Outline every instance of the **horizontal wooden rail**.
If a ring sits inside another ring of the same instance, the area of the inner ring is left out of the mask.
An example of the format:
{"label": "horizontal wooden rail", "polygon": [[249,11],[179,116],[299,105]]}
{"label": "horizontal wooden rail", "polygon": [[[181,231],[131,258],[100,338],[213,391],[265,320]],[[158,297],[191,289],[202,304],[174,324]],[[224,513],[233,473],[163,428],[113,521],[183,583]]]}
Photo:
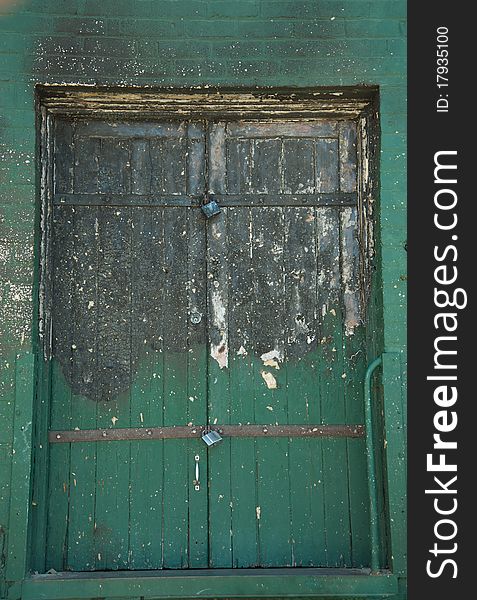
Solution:
{"label": "horizontal wooden rail", "polygon": [[205,426],[186,426],[168,427],[101,429],[81,430],[49,431],[48,438],[51,443],[97,442],[106,441],[129,441],[159,439],[200,438],[204,430],[215,430],[225,437],[342,437],[351,438],[364,437],[366,428],[362,425],[229,425],[211,427]]}

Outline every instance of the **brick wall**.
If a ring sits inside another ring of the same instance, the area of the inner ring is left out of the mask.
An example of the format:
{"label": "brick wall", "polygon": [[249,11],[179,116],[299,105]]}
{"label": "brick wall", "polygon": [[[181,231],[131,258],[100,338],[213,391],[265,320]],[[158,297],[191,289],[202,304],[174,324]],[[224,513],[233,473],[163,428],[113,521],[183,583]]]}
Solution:
{"label": "brick wall", "polygon": [[[36,193],[34,84],[48,82],[146,86],[328,86],[372,84],[380,85],[382,138],[381,157],[381,207],[385,350],[402,353],[405,342],[405,183],[406,122],[405,118],[406,82],[405,2],[392,0],[298,0],[0,0],[0,457],[0,571],[7,564],[12,579],[22,568],[21,550],[6,542],[12,517],[18,526],[26,516],[25,498],[16,496],[10,501],[10,486],[17,488],[19,474],[28,480],[28,469],[22,471],[19,456],[28,457],[31,426],[31,388],[24,380],[31,377],[32,335],[35,211]],[[14,531],[20,541],[26,533]]]}

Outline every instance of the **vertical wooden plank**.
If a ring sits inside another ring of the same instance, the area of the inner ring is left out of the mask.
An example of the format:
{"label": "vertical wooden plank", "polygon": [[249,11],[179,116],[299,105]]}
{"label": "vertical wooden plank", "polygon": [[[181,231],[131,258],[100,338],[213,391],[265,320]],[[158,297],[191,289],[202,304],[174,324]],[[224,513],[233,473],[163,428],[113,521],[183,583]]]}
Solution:
{"label": "vertical wooden plank", "polygon": [[[255,280],[254,327],[253,351],[262,362],[255,404],[255,419],[257,423],[288,423],[287,408],[286,375],[280,367],[284,359],[285,310],[283,300],[285,289],[284,251],[285,237],[283,211],[282,207],[261,209],[252,209],[253,221],[253,239],[252,262]],[[260,438],[256,440],[258,489],[257,519],[259,523],[260,566],[287,566],[291,565],[290,518],[288,440],[283,438],[268,439]]]}
{"label": "vertical wooden plank", "polygon": [[194,196],[203,194],[205,190],[205,134],[204,123],[188,123],[188,137],[187,142],[188,146],[187,155],[187,193]]}
{"label": "vertical wooden plank", "polygon": [[[130,423],[129,391],[131,378],[130,358],[131,354],[131,225],[129,208],[100,207],[98,211],[99,250],[98,291],[98,330],[97,347],[98,365],[96,373],[97,403],[97,427],[104,428],[113,426],[128,427]],[[97,485],[95,515],[96,568],[100,570],[123,569],[128,567],[129,517],[129,443],[119,442],[112,444],[97,443]]]}
{"label": "vertical wooden plank", "polygon": [[[227,235],[228,209],[223,209],[221,213],[207,224],[207,272],[209,319],[209,346],[210,350],[208,374],[208,421],[211,425],[230,422],[229,338],[228,333],[229,303],[228,291],[229,281],[229,266],[227,252]],[[209,482],[209,515],[210,567],[231,567],[232,559],[230,475],[230,439],[225,439],[221,444],[208,450]]]}
{"label": "vertical wooden plank", "polygon": [[30,480],[31,462],[25,459],[31,457],[31,433],[33,397],[34,355],[28,352],[16,353],[14,362],[15,378],[15,412],[13,428],[11,467],[11,490],[12,496],[9,508],[9,518],[10,532],[7,563],[5,573],[7,581],[19,582],[26,577],[29,569],[29,540],[28,529],[30,509]]}
{"label": "vertical wooden plank", "polygon": [[179,138],[165,139],[162,144],[163,156],[163,160],[167,161],[163,173],[163,189],[165,194],[183,194],[186,190],[186,159],[187,139],[184,137]]}
{"label": "vertical wooden plank", "polygon": [[[48,432],[50,424],[48,407],[51,399],[51,361],[45,361],[41,356],[35,364],[36,378],[35,400],[36,404],[36,423],[33,431],[34,439],[34,452],[32,458],[33,463],[32,472],[32,496],[31,559],[30,567],[32,571],[45,572],[46,548],[46,537],[48,501],[49,455],[50,451],[48,439]],[[9,389],[13,376],[13,372],[4,370],[2,381],[4,391],[3,400],[6,409],[11,407],[9,400],[12,394]],[[13,423],[11,427],[3,427],[2,434],[10,437]],[[5,503],[0,509],[0,515],[7,512],[9,506]],[[3,464],[5,469],[7,464],[6,459]]]}
{"label": "vertical wooden plank", "polygon": [[267,139],[259,140],[257,139],[252,141],[251,166],[251,185],[253,192],[262,194],[278,192],[282,191],[282,142],[278,139]]}
{"label": "vertical wooden plank", "polygon": [[[98,268],[98,244],[99,232],[97,226],[98,209],[94,207],[76,207],[75,212],[74,228],[71,232],[71,251],[73,259],[72,271],[67,275],[71,280],[71,300],[72,308],[68,324],[57,323],[60,327],[71,331],[71,379],[74,383],[71,399],[71,428],[87,429],[96,428],[96,403],[82,395],[83,390],[89,392],[94,385],[94,379],[98,364],[96,351],[98,310],[97,286]],[[93,570],[95,565],[94,556],[94,511],[96,488],[95,472],[96,452],[96,443],[71,444],[70,475],[70,499],[69,516],[67,570]],[[78,383],[82,381],[86,382],[83,387]]]}
{"label": "vertical wooden plank", "polygon": [[356,123],[349,121],[342,121],[339,126],[339,147],[340,169],[340,190],[343,192],[352,192],[356,191],[357,184],[356,171],[357,157],[356,134]]}
{"label": "vertical wooden plank", "polygon": [[[131,407],[131,427],[155,427],[163,425],[163,351],[162,334],[164,326],[163,320],[164,288],[164,262],[163,209],[135,207],[132,211],[131,281],[131,309],[132,313],[131,348],[133,360],[133,378],[130,395]],[[131,442],[130,483],[130,502],[129,565],[131,569],[157,569],[162,568],[163,440],[152,440],[147,442]],[[147,189],[148,182],[139,183],[138,188]],[[148,179],[148,174],[146,170],[142,175]]]}
{"label": "vertical wooden plank", "polygon": [[100,141],[100,148],[98,174],[98,190],[102,194],[130,193],[130,173],[131,169],[129,145],[130,141],[126,139],[102,138]]}
{"label": "vertical wooden plank", "polygon": [[[164,315],[164,426],[186,425],[188,410],[187,381],[187,336],[188,332],[187,317],[187,291],[186,284],[188,273],[187,267],[188,255],[187,222],[188,208],[166,208],[164,212],[165,272],[164,299],[163,309]],[[173,439],[164,441],[164,498],[163,519],[164,543],[163,548],[164,568],[185,568],[189,567],[188,495],[189,470],[193,468],[193,456],[189,456],[187,440]]]}
{"label": "vertical wooden plank", "polygon": [[[344,385],[345,369],[343,353],[342,326],[343,315],[341,305],[340,282],[340,222],[339,209],[322,208],[317,210],[317,235],[319,270],[318,277],[318,307],[321,315],[320,334],[320,393],[322,409],[322,422],[327,423],[345,423]],[[349,506],[347,471],[347,451],[346,440],[340,439],[323,440],[323,465],[324,483],[327,565],[332,566],[348,566],[350,562],[350,539]]]}
{"label": "vertical wooden plank", "polygon": [[315,140],[316,179],[316,191],[319,193],[330,193],[339,191],[339,148],[337,139],[329,138],[324,138]]}
{"label": "vertical wooden plank", "polygon": [[250,140],[244,139],[237,139],[229,138],[227,142],[227,192],[231,194],[247,193],[250,191],[251,145]]}
{"label": "vertical wooden plank", "polygon": [[[357,208],[348,207],[341,210],[341,273],[344,314],[343,330],[344,355],[346,376],[345,381],[345,406],[347,423],[364,423],[363,398],[363,381],[367,364],[360,298],[360,253],[358,239],[358,225]],[[347,439],[348,467],[352,562],[353,566],[368,566],[370,554],[369,539],[369,507],[366,466],[365,443],[362,439]]]}
{"label": "vertical wooden plank", "polygon": [[[188,209],[188,229],[189,251],[187,281],[186,285],[187,291],[188,346],[187,389],[188,422],[200,427],[207,422],[207,314],[206,254],[205,219],[198,209]],[[208,490],[208,471],[207,448],[200,438],[189,440],[187,454],[188,460],[189,526],[189,564],[191,568],[205,568],[209,565]],[[199,455],[200,490],[195,490],[195,464],[190,460]],[[204,165],[199,163],[195,168],[203,170]]]}
{"label": "vertical wooden plank", "polygon": [[[63,370],[67,375],[71,373],[73,358],[72,322],[73,310],[72,294],[74,281],[72,277],[74,266],[74,253],[64,251],[75,241],[75,208],[63,206],[55,208],[53,215],[52,252],[53,274],[52,279],[53,287],[52,320],[53,326],[52,339],[51,391],[50,424],[51,429],[69,429],[71,425],[71,388],[67,382]],[[49,460],[49,484],[46,545],[46,568],[64,569],[67,549],[67,538],[69,503],[70,451],[69,445],[51,445]]]}
{"label": "vertical wooden plank", "polygon": [[313,145],[313,140],[293,139],[285,139],[283,142],[283,179],[284,185],[283,189],[284,193],[297,194],[313,193],[315,190],[315,163]]}
{"label": "vertical wooden plank", "polygon": [[[49,474],[49,488],[46,545],[46,569],[53,568],[59,570],[64,570],[67,550],[67,541],[69,502],[70,456],[70,446],[58,444],[50,449]],[[56,400],[51,409],[51,426],[60,429],[69,429],[71,424],[71,389],[63,378],[60,365],[54,361],[52,368],[52,397]]]}
{"label": "vertical wooden plank", "polygon": [[100,146],[100,138],[75,137],[74,160],[74,191],[77,193],[97,193],[98,189],[99,162]]}
{"label": "vertical wooden plank", "polygon": [[[287,319],[286,344],[286,369],[289,423],[296,424],[308,423],[315,424],[321,421],[317,356],[317,276],[316,213],[313,208],[286,208],[285,215],[287,236],[286,251],[286,283],[285,296]],[[290,470],[289,474],[290,490],[293,559],[292,566],[317,566],[325,563],[324,514],[322,444],[320,439],[307,439],[291,438],[289,448]]]}
{"label": "vertical wooden plank", "polygon": [[132,194],[139,194],[143,195],[151,193],[152,164],[150,150],[149,140],[145,139],[132,139],[130,143],[131,147],[131,188],[130,190]]}
{"label": "vertical wooden plank", "polygon": [[353,336],[356,330],[362,323],[360,300],[360,252],[358,238],[358,217],[356,207],[344,207],[341,211],[341,231],[340,235],[341,243],[341,272],[344,315],[344,332],[347,337]]}
{"label": "vertical wooden plank", "polygon": [[[252,224],[250,208],[228,208],[229,220],[227,239],[230,270],[229,291],[229,346],[230,392],[231,396],[230,409],[230,423],[255,423],[254,410],[256,385],[259,374],[256,369],[251,344],[253,337],[253,303],[254,299],[252,261]],[[259,564],[258,549],[257,488],[255,439],[237,438],[231,440],[231,459],[230,466],[232,517],[232,567],[253,567]],[[233,172],[236,163],[230,163],[228,173]]]}
{"label": "vertical wooden plank", "polygon": [[164,153],[164,148],[163,146],[164,140],[159,138],[153,138],[149,140],[149,149],[151,164],[151,181],[150,194],[162,194],[165,192],[164,177],[167,166],[166,157]]}
{"label": "vertical wooden plank", "polygon": [[209,192],[219,194],[225,193],[226,189],[225,167],[226,163],[225,126],[223,122],[209,124],[208,139],[208,180]]}
{"label": "vertical wooden plank", "polygon": [[74,179],[73,175],[74,167],[74,125],[72,121],[67,121],[63,119],[57,119],[55,123],[54,156],[54,172],[53,181],[56,193],[72,193],[74,188]]}

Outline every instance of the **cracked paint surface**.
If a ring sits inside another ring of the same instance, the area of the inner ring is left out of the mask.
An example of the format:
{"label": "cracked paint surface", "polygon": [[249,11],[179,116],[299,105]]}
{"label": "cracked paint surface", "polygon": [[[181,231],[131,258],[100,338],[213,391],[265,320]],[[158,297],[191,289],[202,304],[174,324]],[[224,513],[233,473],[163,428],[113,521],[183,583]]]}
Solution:
{"label": "cracked paint surface", "polygon": [[[321,318],[343,312],[345,337],[352,335],[361,322],[359,225],[356,206],[329,206],[328,196],[338,194],[351,203],[356,192],[356,128],[351,124],[322,120],[297,123],[218,122],[209,126],[192,122],[125,123],[77,120],[59,120],[54,126],[56,155],[54,205],[44,213],[44,219],[52,219],[52,253],[54,288],[51,346],[75,392],[106,401],[130,387],[142,356],[149,352],[186,352],[191,331],[203,330],[210,355],[222,371],[229,368],[230,352],[243,357],[250,352],[261,359],[263,366],[279,370],[283,362],[295,362],[316,348]],[[194,195],[208,188],[218,197],[223,211],[208,222],[195,207]],[[169,301],[174,318],[161,325],[156,306]],[[273,374],[263,377],[269,389],[277,387]],[[236,317],[243,308],[250,317],[249,325]],[[164,327],[172,327],[172,339],[166,344]]]}

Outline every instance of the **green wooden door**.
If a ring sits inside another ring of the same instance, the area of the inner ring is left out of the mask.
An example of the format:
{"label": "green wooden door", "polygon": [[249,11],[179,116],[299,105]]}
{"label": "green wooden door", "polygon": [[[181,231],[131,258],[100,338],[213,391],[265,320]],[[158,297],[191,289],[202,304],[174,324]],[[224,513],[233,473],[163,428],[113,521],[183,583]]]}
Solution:
{"label": "green wooden door", "polygon": [[[50,430],[54,432],[114,431],[185,428],[194,433],[185,437],[82,441],[62,444],[62,433],[51,433],[46,532],[46,569],[85,571],[89,570],[275,566],[361,566],[369,564],[369,522],[363,437],[268,436],[266,426],[341,425],[364,423],[361,389],[366,361],[358,222],[356,130],[353,122],[314,120],[303,122],[112,122],[58,119],[55,124],[49,298],[51,309]],[[216,197],[222,213],[207,220],[199,207],[206,190]],[[199,436],[205,424],[223,430],[224,441],[209,449]],[[229,426],[263,425],[260,436],[225,435]]]}

